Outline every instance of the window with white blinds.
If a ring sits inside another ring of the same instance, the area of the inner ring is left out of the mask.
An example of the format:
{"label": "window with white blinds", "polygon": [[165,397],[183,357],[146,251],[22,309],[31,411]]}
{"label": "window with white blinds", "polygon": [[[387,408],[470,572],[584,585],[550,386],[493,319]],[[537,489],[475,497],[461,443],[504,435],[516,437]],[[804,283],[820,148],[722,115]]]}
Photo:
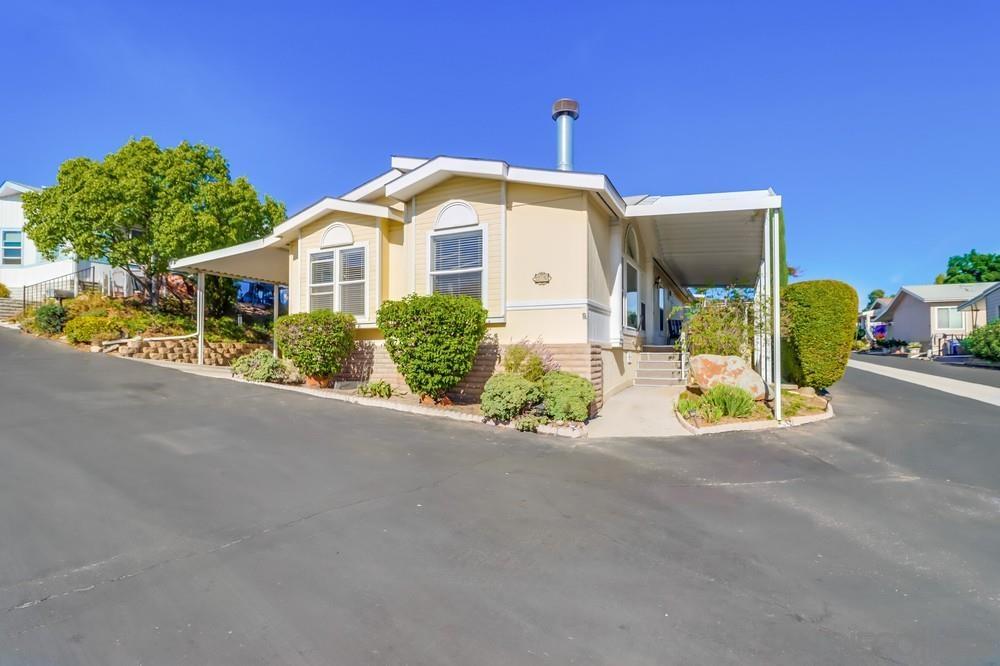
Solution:
{"label": "window with white blinds", "polygon": [[434,235],[431,239],[431,276],[433,292],[450,295],[466,295],[482,300],[483,264],[483,234],[482,229],[468,232]]}
{"label": "window with white blinds", "polygon": [[350,313],[359,319],[367,319],[366,296],[366,247],[350,247],[311,254],[310,262],[310,310],[320,310],[325,309]]}

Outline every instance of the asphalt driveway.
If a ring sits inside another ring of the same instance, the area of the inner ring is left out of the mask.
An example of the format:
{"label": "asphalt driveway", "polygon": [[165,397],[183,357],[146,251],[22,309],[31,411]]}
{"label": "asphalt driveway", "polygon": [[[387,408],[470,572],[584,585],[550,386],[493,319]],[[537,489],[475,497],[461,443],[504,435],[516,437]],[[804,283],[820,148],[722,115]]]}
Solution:
{"label": "asphalt driveway", "polygon": [[940,664],[979,664],[1000,662],[1000,464],[996,454],[1000,409],[853,370],[836,388],[838,419],[793,430],[688,438],[571,442],[417,417],[193,375],[74,350],[0,330],[0,664]]}

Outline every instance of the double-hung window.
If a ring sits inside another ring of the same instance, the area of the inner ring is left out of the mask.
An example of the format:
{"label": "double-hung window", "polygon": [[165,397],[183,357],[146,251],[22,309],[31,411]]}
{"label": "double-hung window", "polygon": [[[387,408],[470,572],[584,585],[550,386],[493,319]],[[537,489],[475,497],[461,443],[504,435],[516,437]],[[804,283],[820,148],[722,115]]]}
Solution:
{"label": "double-hung window", "polygon": [[482,228],[470,231],[431,235],[431,268],[430,272],[431,286],[433,293],[452,295],[467,295],[481,300],[483,296],[483,233]]}
{"label": "double-hung window", "polygon": [[964,320],[963,313],[958,311],[957,307],[939,307],[936,309],[937,329],[951,329],[956,330],[964,328]]}
{"label": "double-hung window", "polygon": [[320,310],[324,309],[344,312],[352,314],[359,319],[367,319],[366,286],[366,247],[348,247],[313,253],[310,258],[310,310]]}
{"label": "double-hung window", "polygon": [[0,262],[3,265],[22,265],[23,233],[21,230],[2,230],[0,233]]}

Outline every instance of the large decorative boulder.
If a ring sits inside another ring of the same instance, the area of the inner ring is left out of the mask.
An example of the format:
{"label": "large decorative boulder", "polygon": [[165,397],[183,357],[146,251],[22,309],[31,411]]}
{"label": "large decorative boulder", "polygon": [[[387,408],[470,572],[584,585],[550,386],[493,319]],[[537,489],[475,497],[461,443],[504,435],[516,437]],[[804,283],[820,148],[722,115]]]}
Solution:
{"label": "large decorative boulder", "polygon": [[693,356],[690,360],[691,380],[705,391],[719,384],[736,386],[749,391],[755,400],[763,400],[766,396],[766,386],[761,376],[753,370],[745,360],[738,356],[727,356],[707,354]]}

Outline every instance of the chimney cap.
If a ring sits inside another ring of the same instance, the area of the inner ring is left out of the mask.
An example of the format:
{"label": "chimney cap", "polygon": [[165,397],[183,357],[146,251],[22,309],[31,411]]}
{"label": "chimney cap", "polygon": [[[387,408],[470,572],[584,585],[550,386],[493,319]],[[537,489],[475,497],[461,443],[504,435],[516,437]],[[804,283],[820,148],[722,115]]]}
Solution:
{"label": "chimney cap", "polygon": [[575,121],[579,116],[579,104],[576,100],[569,98],[560,98],[553,103],[552,110],[552,118],[555,119],[564,114],[569,114]]}

